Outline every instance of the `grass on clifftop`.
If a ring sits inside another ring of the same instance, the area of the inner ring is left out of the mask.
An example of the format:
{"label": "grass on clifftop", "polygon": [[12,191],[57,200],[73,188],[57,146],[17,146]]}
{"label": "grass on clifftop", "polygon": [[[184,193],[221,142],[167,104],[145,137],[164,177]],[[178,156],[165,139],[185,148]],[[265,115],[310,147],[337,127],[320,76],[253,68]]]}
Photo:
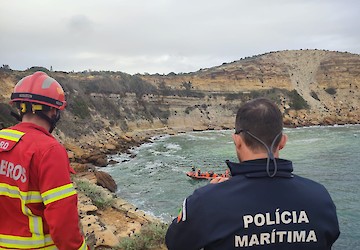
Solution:
{"label": "grass on clifftop", "polygon": [[165,224],[149,223],[142,227],[140,232],[129,238],[125,238],[125,239],[121,241],[117,249],[120,250],[137,250],[166,249],[165,244],[165,235],[168,227],[169,226]]}
{"label": "grass on clifftop", "polygon": [[113,199],[110,199],[103,196],[101,192],[97,189],[90,183],[89,182],[76,179],[74,181],[76,185],[76,187],[79,191],[83,192],[86,196],[90,198],[93,204],[100,209],[103,209],[112,205],[113,201]]}

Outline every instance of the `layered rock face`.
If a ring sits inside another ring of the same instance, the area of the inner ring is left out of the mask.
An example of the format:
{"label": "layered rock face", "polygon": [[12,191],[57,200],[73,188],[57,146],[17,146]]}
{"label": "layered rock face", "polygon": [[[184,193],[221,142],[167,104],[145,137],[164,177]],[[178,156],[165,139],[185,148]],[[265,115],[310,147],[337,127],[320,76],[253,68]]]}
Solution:
{"label": "layered rock face", "polygon": [[[174,126],[184,120],[183,124],[191,124],[195,122],[201,126],[214,126],[218,125],[233,126],[234,111],[242,102],[254,97],[264,96],[273,99],[282,108],[286,124],[296,126],[303,125],[359,123],[360,119],[360,56],[347,53],[313,50],[300,50],[298,51],[288,51],[274,52],[233,62],[216,67],[202,70],[193,73],[177,75],[171,74],[165,76],[159,75],[142,76],[142,78],[156,86],[164,86],[173,90],[180,90],[185,89],[198,91],[203,94],[204,103],[199,102],[199,98],[173,98],[167,102],[171,103],[172,113],[170,124]],[[188,115],[181,115],[181,106],[191,110],[191,122]]]}
{"label": "layered rock face", "polygon": [[[315,50],[300,50],[273,52],[248,58],[191,73],[160,75],[130,75],[119,72],[85,72],[79,73],[47,72],[64,86],[67,96],[68,106],[57,129],[57,136],[62,140],[74,139],[78,142],[89,143],[105,148],[115,144],[121,134],[146,130],[164,130],[168,133],[180,131],[227,128],[233,128],[237,109],[244,102],[253,98],[264,96],[274,100],[283,111],[285,124],[291,126],[326,124],[360,123],[360,56],[355,54]],[[10,108],[7,104],[12,88],[17,81],[31,72],[27,71],[20,72],[2,69],[0,73],[1,84],[0,103],[1,107],[0,118],[5,125],[16,122],[7,115]]]}

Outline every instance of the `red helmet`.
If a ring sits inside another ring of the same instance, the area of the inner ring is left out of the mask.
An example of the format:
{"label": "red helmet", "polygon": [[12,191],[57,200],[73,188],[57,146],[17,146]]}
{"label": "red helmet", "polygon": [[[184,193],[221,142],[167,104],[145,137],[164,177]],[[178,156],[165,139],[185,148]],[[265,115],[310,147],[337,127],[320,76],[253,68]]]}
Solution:
{"label": "red helmet", "polygon": [[15,85],[14,90],[11,96],[11,103],[16,102],[28,102],[40,104],[52,107],[63,111],[66,105],[65,96],[63,89],[59,83],[54,79],[50,77],[44,72],[38,71],[31,75],[27,76],[23,78]]}

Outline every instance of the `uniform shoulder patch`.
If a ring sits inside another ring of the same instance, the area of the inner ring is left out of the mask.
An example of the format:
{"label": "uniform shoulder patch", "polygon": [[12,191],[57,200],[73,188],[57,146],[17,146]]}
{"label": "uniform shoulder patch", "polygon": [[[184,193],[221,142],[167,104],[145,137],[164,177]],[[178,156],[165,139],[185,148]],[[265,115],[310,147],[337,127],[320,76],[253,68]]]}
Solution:
{"label": "uniform shoulder patch", "polygon": [[21,137],[26,133],[15,130],[9,129],[3,129],[1,130],[0,131],[0,152],[9,151],[14,148],[16,144],[20,141]]}
{"label": "uniform shoulder patch", "polygon": [[182,208],[180,208],[177,218],[177,223],[180,223],[182,221],[186,221],[186,199],[184,199],[183,203]]}

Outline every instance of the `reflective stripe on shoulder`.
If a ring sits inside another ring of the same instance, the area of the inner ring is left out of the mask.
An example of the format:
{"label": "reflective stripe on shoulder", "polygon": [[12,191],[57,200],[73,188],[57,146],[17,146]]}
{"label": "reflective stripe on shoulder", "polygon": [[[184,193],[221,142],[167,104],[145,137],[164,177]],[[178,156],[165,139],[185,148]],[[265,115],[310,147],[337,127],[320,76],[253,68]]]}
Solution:
{"label": "reflective stripe on shoulder", "polygon": [[45,192],[41,194],[41,195],[43,199],[43,203],[46,205],[53,202],[69,197],[76,194],[75,188],[74,187],[72,183],[52,189]]}
{"label": "reflective stripe on shoulder", "polygon": [[50,235],[41,236],[25,237],[8,235],[0,234],[0,249],[5,249],[1,247],[20,249],[44,249],[53,250],[57,249]]}
{"label": "reflective stripe on shoulder", "polygon": [[12,141],[17,142],[18,142],[25,133],[16,130],[8,129],[4,129],[0,130],[0,138],[1,138]]}

